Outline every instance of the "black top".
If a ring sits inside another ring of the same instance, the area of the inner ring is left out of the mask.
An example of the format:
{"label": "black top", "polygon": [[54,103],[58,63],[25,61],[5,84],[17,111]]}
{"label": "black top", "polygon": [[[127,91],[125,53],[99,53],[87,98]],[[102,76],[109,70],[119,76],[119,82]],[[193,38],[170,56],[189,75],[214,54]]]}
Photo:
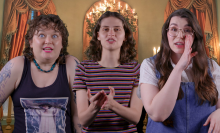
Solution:
{"label": "black top", "polygon": [[34,83],[31,76],[30,61],[25,57],[24,63],[24,67],[22,77],[20,83],[17,88],[12,94],[12,98],[14,106],[15,121],[14,128],[14,133],[44,133],[42,132],[49,133],[71,133],[72,131],[71,124],[72,126],[71,117],[71,109],[70,105],[71,95],[68,82],[66,71],[66,65],[60,63],[57,77],[55,81],[52,85],[42,88],[37,87]]}

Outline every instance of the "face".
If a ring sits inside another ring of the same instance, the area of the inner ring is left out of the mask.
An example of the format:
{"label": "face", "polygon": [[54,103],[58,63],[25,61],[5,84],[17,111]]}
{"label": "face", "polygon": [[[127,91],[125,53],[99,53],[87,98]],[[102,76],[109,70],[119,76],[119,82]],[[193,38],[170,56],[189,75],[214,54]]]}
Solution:
{"label": "face", "polygon": [[107,50],[111,51],[116,50],[120,50],[121,46],[122,46],[123,42],[125,39],[125,33],[122,22],[121,20],[115,17],[110,17],[102,19],[101,24],[100,30],[99,30],[97,39],[101,42],[102,48],[103,50]]}
{"label": "face", "polygon": [[[169,32],[168,30],[167,34],[169,45],[172,51],[172,54],[183,54],[185,46],[185,41],[186,37],[185,36],[188,31],[189,33],[189,29],[192,29],[189,25],[186,18],[182,18],[178,16],[175,16],[171,18],[169,26]],[[172,36],[171,34],[171,30],[175,31],[179,30],[178,35],[176,36]],[[191,36],[193,37],[193,41],[194,40],[194,36],[192,34]],[[184,32],[182,31],[185,31],[185,34]]]}
{"label": "face", "polygon": [[62,48],[62,38],[61,33],[57,30],[52,29],[54,28],[47,28],[44,26],[43,26],[39,28],[39,29],[35,31],[33,38],[29,41],[31,49],[32,47],[33,49],[34,58],[40,59],[42,60],[49,59],[56,60],[59,56],[60,52]]}

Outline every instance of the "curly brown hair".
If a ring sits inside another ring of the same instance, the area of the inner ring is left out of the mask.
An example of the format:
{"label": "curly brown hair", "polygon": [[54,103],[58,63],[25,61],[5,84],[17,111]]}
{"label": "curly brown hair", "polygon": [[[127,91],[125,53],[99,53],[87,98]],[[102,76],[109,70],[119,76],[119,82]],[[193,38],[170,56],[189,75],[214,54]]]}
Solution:
{"label": "curly brown hair", "polygon": [[[162,35],[161,48],[155,60],[156,68],[161,74],[161,77],[158,84],[159,86],[159,90],[161,90],[165,84],[168,79],[169,76],[173,69],[173,68],[170,61],[171,55],[171,48],[170,48],[167,36],[167,29],[169,26],[171,18],[175,16],[178,16],[182,18],[186,18],[188,23],[192,28],[195,32],[194,33],[194,41],[192,45],[192,52],[198,51],[197,52],[199,53],[194,57],[193,58],[193,65],[192,69],[193,73],[193,81],[195,84],[195,90],[197,94],[199,97],[199,101],[200,105],[204,103],[206,100],[209,101],[212,106],[216,105],[218,100],[218,93],[212,77],[208,74],[209,68],[209,66],[212,67],[212,63],[211,59],[207,57],[204,47],[202,30],[201,29],[198,22],[196,17],[192,12],[187,9],[181,9],[174,11],[167,19],[163,26],[162,31]],[[182,90],[180,86],[178,97],[177,100],[182,99],[184,95]]]}
{"label": "curly brown hair", "polygon": [[93,32],[92,41],[91,39],[90,44],[89,46],[85,52],[86,55],[90,60],[99,61],[101,60],[102,51],[102,47],[101,42],[97,39],[99,30],[100,30],[101,24],[101,22],[104,18],[113,17],[120,19],[122,22],[125,33],[125,35],[126,41],[124,41],[121,47],[120,52],[120,56],[119,61],[121,64],[126,63],[128,63],[134,60],[136,56],[137,52],[135,48],[135,44],[136,44],[134,39],[133,38],[133,34],[125,20],[123,16],[116,12],[114,12],[106,11],[98,20],[94,29]]}
{"label": "curly brown hair", "polygon": [[35,31],[44,26],[47,28],[54,28],[52,29],[57,30],[61,33],[62,39],[62,44],[63,48],[61,50],[60,55],[57,59],[56,62],[57,62],[61,64],[65,63],[65,56],[68,55],[67,49],[68,43],[68,38],[69,34],[65,24],[63,22],[58,15],[50,14],[48,15],[41,15],[36,17],[28,22],[29,26],[29,28],[25,36],[25,48],[23,52],[23,55],[28,59],[31,61],[34,59],[33,49],[30,46],[29,40],[33,39],[33,38]]}

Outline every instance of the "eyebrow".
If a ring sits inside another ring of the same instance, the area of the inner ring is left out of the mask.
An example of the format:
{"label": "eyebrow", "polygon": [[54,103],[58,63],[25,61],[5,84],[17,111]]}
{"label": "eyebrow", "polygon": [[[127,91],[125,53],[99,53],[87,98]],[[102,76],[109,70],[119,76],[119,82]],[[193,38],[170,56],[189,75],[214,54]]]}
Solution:
{"label": "eyebrow", "polygon": [[[40,31],[44,32],[44,29],[39,29],[36,31],[40,32]],[[59,32],[61,31],[57,30],[54,30],[56,32],[54,33]]]}
{"label": "eyebrow", "polygon": [[[100,26],[103,27],[111,27],[109,26]],[[121,26],[112,26],[115,27],[123,27]]]}
{"label": "eyebrow", "polygon": [[[172,23],[169,25],[173,25],[178,26],[176,23]],[[189,26],[191,25],[188,24],[184,25],[185,28],[185,26]]]}

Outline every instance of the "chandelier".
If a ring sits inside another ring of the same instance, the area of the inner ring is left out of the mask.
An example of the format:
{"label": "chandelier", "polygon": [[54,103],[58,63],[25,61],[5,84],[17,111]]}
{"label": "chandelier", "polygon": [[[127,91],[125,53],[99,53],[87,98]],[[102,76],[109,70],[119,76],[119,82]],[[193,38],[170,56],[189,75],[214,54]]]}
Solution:
{"label": "chandelier", "polygon": [[137,26],[138,17],[136,11],[135,13],[135,9],[130,8],[128,5],[123,2],[120,2],[120,0],[104,0],[99,2],[98,5],[93,5],[92,11],[86,14],[87,31],[86,33],[91,37],[92,37],[93,31],[94,28],[97,22],[97,21],[101,16],[101,15],[107,11],[117,12],[121,14],[125,19],[125,20],[129,26],[132,32],[136,32]]}

